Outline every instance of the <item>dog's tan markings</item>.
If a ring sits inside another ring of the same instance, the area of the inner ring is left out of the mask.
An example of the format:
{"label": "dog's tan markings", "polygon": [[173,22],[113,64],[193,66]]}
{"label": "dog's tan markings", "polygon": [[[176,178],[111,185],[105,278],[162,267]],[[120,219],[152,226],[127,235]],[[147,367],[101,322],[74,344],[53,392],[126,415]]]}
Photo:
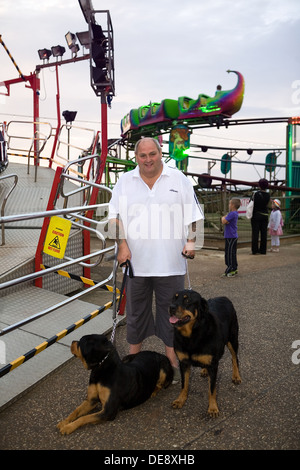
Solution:
{"label": "dog's tan markings", "polygon": [[211,393],[210,380],[209,378],[209,392],[208,396],[209,402],[208,413],[212,418],[218,417],[219,413],[219,411],[216,399],[216,386],[212,392]]}
{"label": "dog's tan markings", "polygon": [[163,388],[166,380],[166,374],[164,370],[162,368],[160,371],[159,378],[156,384],[156,386],[154,390],[151,395],[151,397],[155,397],[159,391]]}
{"label": "dog's tan markings", "polygon": [[72,341],[71,348],[71,353],[77,357],[78,357],[78,341]]}
{"label": "dog's tan markings", "polygon": [[[69,434],[73,432],[80,427],[86,424],[96,424],[101,422],[101,416],[103,413],[105,405],[108,400],[110,396],[110,389],[109,389],[98,384],[97,385],[93,384],[88,387],[88,398],[67,418],[59,423],[57,426],[62,434]],[[87,415],[97,404],[100,401],[102,405],[102,410],[99,412]]]}
{"label": "dog's tan markings", "polygon": [[190,372],[190,367],[185,371],[184,376],[184,387],[182,388],[180,393],[176,400],[173,401],[172,406],[174,408],[178,409],[182,408],[187,399],[188,395],[189,384]]}
{"label": "dog's tan markings", "polygon": [[187,353],[180,351],[177,350],[175,351],[177,356],[179,360],[179,361],[183,361],[184,359],[188,359],[189,357]]}
{"label": "dog's tan markings", "polygon": [[191,357],[193,361],[198,362],[205,365],[210,365],[213,357],[212,356],[212,355],[197,354],[193,354]]}
{"label": "dog's tan markings", "polygon": [[77,345],[79,344],[78,341],[72,341],[71,348],[71,352],[75,357],[80,359],[83,364],[84,368],[88,370],[89,369],[88,365],[82,355],[80,347]]}
{"label": "dog's tan markings", "polygon": [[228,342],[227,345],[232,357],[232,365],[233,369],[232,376],[232,382],[235,384],[240,384],[242,381],[239,372],[237,357],[235,352],[230,342]]}
{"label": "dog's tan markings", "polygon": [[188,310],[186,310],[182,309],[180,317],[180,319],[182,319],[187,316],[191,317],[190,318],[190,321],[187,323],[183,325],[177,327],[182,336],[186,337],[190,337],[192,334],[193,329],[196,318],[196,317],[193,313]]}
{"label": "dog's tan markings", "polygon": [[107,402],[110,396],[111,392],[111,391],[109,388],[105,387],[98,383],[97,386],[98,397],[99,397],[101,403],[103,408]]}
{"label": "dog's tan markings", "polygon": [[[80,426],[86,423],[78,424],[79,418],[85,415],[95,408],[98,402],[98,395],[96,385],[90,385],[88,388],[88,394],[87,399],[82,402],[82,404],[77,407],[67,418],[58,423],[57,427],[61,432],[63,434],[68,434],[72,432]],[[84,418],[87,418],[94,415],[90,415]]]}

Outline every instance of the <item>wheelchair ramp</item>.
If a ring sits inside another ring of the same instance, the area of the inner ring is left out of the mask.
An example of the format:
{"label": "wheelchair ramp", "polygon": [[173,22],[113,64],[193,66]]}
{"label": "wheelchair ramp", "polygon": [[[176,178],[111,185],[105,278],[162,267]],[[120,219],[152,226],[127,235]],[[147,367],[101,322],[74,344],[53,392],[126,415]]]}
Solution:
{"label": "wheelchair ramp", "polygon": [[[71,358],[70,346],[72,341],[80,339],[83,335],[93,333],[106,334],[112,327],[112,308],[108,308],[97,316],[71,333],[0,378],[0,409],[8,404],[44,378]],[[99,306],[80,300],[76,300],[5,335],[0,337],[0,368],[17,359],[86,316],[99,309]],[[18,291],[0,298],[0,328],[3,329],[23,319],[33,315],[65,299],[63,295],[33,286],[29,286]]]}

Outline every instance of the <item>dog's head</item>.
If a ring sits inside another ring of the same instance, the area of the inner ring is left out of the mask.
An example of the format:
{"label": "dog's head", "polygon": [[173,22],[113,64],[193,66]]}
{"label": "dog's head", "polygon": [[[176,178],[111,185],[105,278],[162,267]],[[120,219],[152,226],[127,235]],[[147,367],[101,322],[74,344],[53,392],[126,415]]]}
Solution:
{"label": "dog's head", "polygon": [[78,341],[73,341],[71,345],[71,353],[80,359],[86,369],[91,369],[96,366],[100,364],[106,357],[110,351],[114,350],[114,347],[110,341],[104,335],[93,334],[84,336]]}
{"label": "dog's head", "polygon": [[169,321],[177,328],[183,327],[184,325],[191,324],[191,327],[199,318],[200,320],[201,315],[207,311],[207,302],[200,294],[195,291],[191,290],[182,290],[175,294],[172,300],[169,311],[170,311],[170,317]]}

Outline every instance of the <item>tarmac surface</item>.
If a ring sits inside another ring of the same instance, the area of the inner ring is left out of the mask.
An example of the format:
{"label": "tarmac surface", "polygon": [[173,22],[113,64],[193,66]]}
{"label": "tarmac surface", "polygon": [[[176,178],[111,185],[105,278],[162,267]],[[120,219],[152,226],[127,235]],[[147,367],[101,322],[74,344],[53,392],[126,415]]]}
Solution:
{"label": "tarmac surface", "polygon": [[[219,278],[225,268],[223,251],[200,250],[193,261],[189,261],[189,275],[192,288],[206,298],[225,295],[231,299],[237,311],[240,328],[240,350],[239,355],[242,384],[237,386],[231,382],[231,354],[226,350],[219,366],[217,396],[220,413],[218,418],[212,419],[207,416],[208,398],[208,386],[207,379],[200,377],[200,369],[195,367],[192,371],[189,397],[183,408],[178,410],[172,408],[171,404],[180,391],[180,384],[173,385],[138,407],[120,412],[114,421],[102,424],[82,427],[70,435],[62,436],[56,427],[57,423],[68,415],[85,399],[89,376],[79,360],[70,357],[69,361],[0,413],[0,450],[102,450],[103,459],[99,463],[111,463],[115,455],[134,455],[133,451],[142,450],[148,454],[152,451],[188,455],[199,450],[300,450],[300,329],[299,314],[300,244],[282,245],[279,253],[269,253],[265,255],[249,255],[249,248],[238,249],[239,274],[234,278]],[[126,325],[124,320],[116,330],[116,346],[120,356],[127,354]],[[144,348],[165,352],[162,343],[154,336],[145,341]],[[103,292],[91,294],[89,301],[103,306],[107,294]],[[78,329],[78,339],[82,336]]]}

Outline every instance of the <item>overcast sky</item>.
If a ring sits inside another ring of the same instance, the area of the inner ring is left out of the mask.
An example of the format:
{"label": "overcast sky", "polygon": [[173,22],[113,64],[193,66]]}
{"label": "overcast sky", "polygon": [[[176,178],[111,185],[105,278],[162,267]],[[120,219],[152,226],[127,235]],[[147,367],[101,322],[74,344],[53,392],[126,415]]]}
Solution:
{"label": "overcast sky", "polygon": [[[243,106],[234,118],[294,116],[300,114],[300,0],[184,0],[110,0],[93,0],[94,9],[110,10],[114,32],[116,94],[109,112],[109,138],[120,137],[120,120],[132,108],[167,98],[175,99],[184,95],[196,99],[201,92],[213,96],[217,84],[221,84],[224,90],[234,88],[237,76],[225,72],[229,69],[240,71],[244,76],[246,85]],[[37,50],[60,44],[67,48],[65,34],[69,31],[74,33],[88,29],[77,0],[0,0],[0,35],[24,75],[29,75],[40,62]],[[59,67],[61,110],[77,110],[76,125],[100,129],[100,103],[89,84],[89,61]],[[208,145],[269,148],[285,146],[285,124],[240,126],[217,130],[205,128],[193,131],[191,142]],[[0,96],[0,120],[30,119],[32,115],[32,92],[22,84],[11,86],[10,97]],[[55,127],[56,105],[55,68],[41,72],[40,117],[44,120],[49,120]],[[17,78],[18,73],[4,49],[0,44],[0,81]],[[249,180],[249,165],[235,165],[231,177]],[[192,161],[190,168],[194,171],[207,171],[207,161]],[[251,173],[251,181],[263,176],[263,167],[257,166]],[[250,160],[264,162],[266,153],[258,152],[252,155]],[[205,155],[219,159],[222,155],[221,151],[211,151]],[[239,160],[248,160],[249,156],[243,151],[236,154]],[[219,164],[212,169],[212,174],[220,175]],[[285,153],[278,158],[278,163],[285,163]],[[71,58],[71,53],[67,50],[63,58]],[[277,176],[284,179],[284,174],[281,170]]]}

